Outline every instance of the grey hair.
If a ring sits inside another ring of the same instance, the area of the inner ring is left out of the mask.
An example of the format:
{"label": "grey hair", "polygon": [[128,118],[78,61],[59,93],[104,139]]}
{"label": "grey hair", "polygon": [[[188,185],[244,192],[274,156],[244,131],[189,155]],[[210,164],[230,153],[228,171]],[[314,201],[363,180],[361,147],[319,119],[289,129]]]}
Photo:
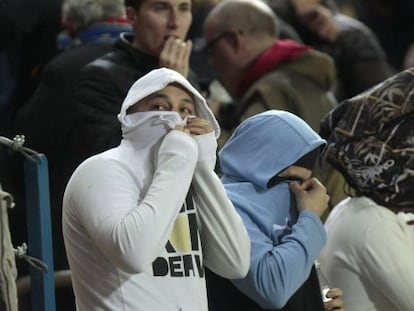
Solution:
{"label": "grey hair", "polygon": [[123,0],[64,0],[62,7],[62,16],[67,20],[81,27],[85,27],[98,20],[113,17],[115,18],[125,16],[125,9]]}

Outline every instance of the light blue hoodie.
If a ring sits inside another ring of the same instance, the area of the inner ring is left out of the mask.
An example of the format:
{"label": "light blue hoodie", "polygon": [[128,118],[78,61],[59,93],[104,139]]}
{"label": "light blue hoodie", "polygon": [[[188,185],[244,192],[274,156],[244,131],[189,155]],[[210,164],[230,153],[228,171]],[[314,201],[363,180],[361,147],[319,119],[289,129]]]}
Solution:
{"label": "light blue hoodie", "polygon": [[326,241],[326,236],[323,225],[317,215],[310,211],[304,211],[298,214],[294,197],[287,182],[283,182],[269,189],[267,187],[269,180],[275,175],[293,164],[304,155],[326,143],[323,139],[302,120],[293,114],[285,111],[270,110],[256,115],[246,120],[239,126],[219,153],[221,169],[223,174],[222,180],[227,193],[243,220],[251,239],[251,264],[248,275],[244,279],[232,280],[234,285],[264,308],[281,308],[308,277],[314,261],[318,256]]}

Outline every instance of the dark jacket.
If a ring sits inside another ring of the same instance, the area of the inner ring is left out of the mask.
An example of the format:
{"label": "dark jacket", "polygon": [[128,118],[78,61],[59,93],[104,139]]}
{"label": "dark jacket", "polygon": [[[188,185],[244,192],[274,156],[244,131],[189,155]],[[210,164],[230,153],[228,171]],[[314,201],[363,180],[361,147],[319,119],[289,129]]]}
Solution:
{"label": "dark jacket", "polygon": [[72,149],[78,152],[79,162],[92,155],[118,145],[121,138],[121,129],[120,124],[117,118],[123,100],[132,84],[138,79],[153,69],[158,67],[158,59],[143,53],[132,46],[127,40],[132,40],[132,36],[123,35],[115,44],[113,51],[97,59],[89,64],[83,69],[75,91],[74,120],[74,136]]}
{"label": "dark jacket", "polygon": [[[89,64],[83,69],[82,74],[75,93],[75,130],[72,147],[78,154],[80,161],[90,156],[116,146],[120,143],[121,137],[121,129],[120,124],[117,118],[122,103],[129,89],[135,81],[150,71],[159,67],[159,62],[157,57],[151,56],[140,51],[131,45],[132,36],[128,35],[123,35],[115,44],[113,51],[96,60]],[[190,80],[195,81],[194,75]]]}
{"label": "dark jacket", "polygon": [[16,117],[16,132],[25,135],[27,146],[46,155],[48,160],[50,188],[50,199],[53,225],[54,259],[56,269],[66,269],[68,265],[65,254],[61,229],[61,208],[63,193],[67,182],[74,168],[80,163],[70,146],[70,142],[73,128],[74,94],[75,83],[79,78],[82,67],[111,50],[115,41],[114,39],[101,38],[63,51],[48,64],[43,72],[38,86],[33,94],[29,99],[19,110]]}
{"label": "dark jacket", "polygon": [[[237,289],[230,281],[219,276],[206,268],[206,278],[209,301],[209,311],[229,311],[233,310],[242,311],[259,311],[264,310],[254,301]],[[319,283],[315,269],[313,267],[309,277],[304,283],[292,296],[283,308],[278,310],[285,311],[320,311],[324,310]]]}

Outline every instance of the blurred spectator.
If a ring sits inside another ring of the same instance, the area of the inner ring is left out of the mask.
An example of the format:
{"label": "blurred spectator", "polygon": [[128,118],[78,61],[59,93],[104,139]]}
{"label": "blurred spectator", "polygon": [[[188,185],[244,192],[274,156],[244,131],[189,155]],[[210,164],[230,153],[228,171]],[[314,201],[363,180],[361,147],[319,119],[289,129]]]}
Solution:
{"label": "blurred spectator", "polygon": [[[75,85],[79,77],[81,68],[86,64],[109,51],[120,33],[130,31],[131,27],[126,20],[123,0],[64,0],[62,8],[62,14],[65,27],[65,34],[71,35],[65,41],[66,49],[53,59],[45,68],[37,88],[32,96],[19,110],[16,120],[16,128],[18,132],[26,136],[26,145],[46,155],[49,162],[51,206],[53,216],[55,268],[59,270],[68,267],[64,250],[61,229],[61,207],[64,188],[77,163],[68,146],[73,124],[74,99]],[[70,41],[74,44],[70,46],[66,43]]]}
{"label": "blurred spectator", "polygon": [[412,29],[414,29],[414,1],[408,0],[397,0],[393,1],[385,0],[366,0],[362,1],[356,0],[351,0],[341,1],[337,0],[343,9],[346,1],[347,8],[352,8],[356,18],[365,24],[375,33],[387,56],[389,61],[396,73],[403,69],[403,61],[409,47],[414,41],[414,35]]}
{"label": "blurred spectator", "polygon": [[191,0],[168,0],[161,2],[154,0],[126,0],[127,17],[133,28],[133,34],[123,34],[117,41],[112,51],[90,63],[83,69],[75,94],[75,115],[74,134],[71,147],[73,151],[78,153],[78,162],[92,155],[103,151],[119,144],[121,139],[121,130],[117,117],[122,101],[131,85],[139,78],[150,71],[161,66],[176,70],[194,82],[194,75],[190,73],[189,60],[192,47],[192,42],[186,38],[192,19]]}
{"label": "blurred spectator", "polygon": [[192,40],[193,44],[190,61],[191,67],[197,75],[199,85],[201,89],[205,94],[208,93],[209,84],[215,79],[215,74],[211,67],[208,63],[207,59],[207,55],[202,47],[204,46],[204,42],[202,28],[205,19],[211,9],[220,1],[218,0],[194,0],[193,3],[193,20],[188,34],[188,38]]}
{"label": "blurred spectator", "polygon": [[296,311],[341,310],[342,301],[340,289],[332,289],[327,296],[339,298],[323,304],[320,286],[313,265],[326,241],[326,235],[323,224],[319,218],[327,207],[329,198],[323,185],[316,179],[312,177],[312,168],[326,142],[300,118],[286,111],[270,110],[251,117],[243,121],[226,143],[219,153],[219,157],[223,174],[222,181],[229,197],[243,220],[251,240],[251,264],[247,276],[241,279],[227,280],[210,273],[206,273],[210,300],[210,311],[236,310],[241,311],[264,310],[292,310]]}
{"label": "blurred spectator", "polygon": [[344,289],[345,308],[349,310],[408,311],[412,310],[414,305],[414,270],[412,266],[414,259],[414,152],[414,67],[395,75],[361,94],[343,102],[330,112],[322,121],[321,134],[328,142],[325,154],[328,162],[344,175],[350,186],[349,197],[338,204],[329,215],[325,225],[328,238],[320,257],[320,268],[328,281]]}
{"label": "blurred spectator", "polygon": [[62,23],[65,29],[58,35],[58,46],[61,50],[91,42],[102,41],[106,39],[111,43],[119,37],[120,33],[132,31],[125,14],[125,9],[122,1],[118,0],[113,1],[103,0],[64,0],[62,8]]}
{"label": "blurred spectator", "polygon": [[22,0],[16,1],[0,0],[0,115],[0,134],[10,136],[14,135],[13,124],[16,111],[34,91],[38,81],[39,75],[44,67],[57,52],[56,37],[61,28],[61,17],[60,12],[61,0]]}
{"label": "blurred spectator", "polygon": [[[336,102],[331,90],[335,80],[335,68],[331,57],[310,47],[291,40],[278,39],[278,35],[280,30],[278,20],[270,8],[259,1],[252,1],[250,5],[245,1],[226,1],[226,5],[218,4],[209,14],[204,24],[204,35],[211,64],[217,74],[217,78],[235,100],[234,105],[220,111],[219,120],[224,130],[220,138],[221,146],[243,119],[262,111],[270,109],[280,109],[290,111],[303,118],[313,129],[318,130],[321,117],[333,108]],[[236,15],[234,8],[240,10]]]}
{"label": "blurred spectator", "polygon": [[[228,1],[219,3],[209,14],[204,25],[204,36],[211,63],[216,71],[218,79],[234,99],[234,103],[221,107],[218,117],[223,131],[218,141],[221,147],[236,127],[246,118],[269,109],[285,110],[294,113],[306,121],[314,130],[318,131],[321,118],[336,105],[336,101],[331,90],[335,81],[335,68],[332,58],[328,55],[312,48],[294,41],[278,38],[279,28],[278,20],[271,8],[261,1]],[[341,176],[335,172],[331,175],[332,170],[328,166],[325,173],[325,169],[315,168],[315,173],[327,187],[333,202],[337,202],[344,197],[343,190],[343,182]],[[322,179],[321,174],[326,175]]]}
{"label": "blurred spectator", "polygon": [[[61,228],[61,207],[64,188],[74,168],[78,164],[68,148],[68,143],[72,127],[74,104],[73,96],[75,84],[78,79],[81,68],[89,62],[108,52],[121,32],[131,31],[131,27],[125,17],[125,8],[122,0],[64,0],[62,7],[62,18],[65,29],[59,36],[60,47],[65,48],[47,64],[40,75],[38,86],[28,100],[18,109],[15,122],[15,132],[26,136],[26,145],[31,148],[46,155],[48,159],[49,169],[50,195],[55,270],[68,269]],[[21,170],[23,166],[20,159],[3,155],[1,172],[4,183],[14,193],[19,212],[13,215],[13,235],[19,243],[27,241],[26,234],[25,204],[23,179]],[[57,291],[57,301],[62,311],[65,306],[69,310],[74,310],[73,295],[69,292],[63,303]],[[27,274],[27,264],[19,265],[19,273],[23,275]]]}
{"label": "blurred spectator", "polygon": [[334,59],[337,72],[337,81],[334,92],[338,101],[351,97],[365,90],[391,76],[393,71],[382,48],[375,35],[368,27],[356,19],[340,13],[334,2],[330,0],[267,0],[273,10],[290,24],[294,28],[305,43],[328,54]]}

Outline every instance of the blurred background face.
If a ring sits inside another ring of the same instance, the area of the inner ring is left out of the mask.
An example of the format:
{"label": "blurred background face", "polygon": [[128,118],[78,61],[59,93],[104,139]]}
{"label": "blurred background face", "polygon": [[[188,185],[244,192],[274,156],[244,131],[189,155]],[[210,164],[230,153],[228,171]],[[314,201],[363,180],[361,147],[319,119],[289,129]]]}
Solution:
{"label": "blurred background face", "polygon": [[138,11],[130,7],[126,10],[135,33],[135,38],[134,45],[142,51],[154,56],[158,57],[162,50],[166,39],[171,36],[179,38],[183,40],[185,39],[192,21],[191,0],[144,0],[141,5]]}
{"label": "blurred background face", "polygon": [[206,21],[204,25],[203,32],[204,39],[206,40],[206,52],[208,55],[209,64],[214,68],[217,78],[226,89],[232,94],[232,84],[240,77],[238,72],[239,60],[234,50],[234,45],[231,44],[232,36],[235,36],[230,31],[218,30],[215,26],[214,17]]}

